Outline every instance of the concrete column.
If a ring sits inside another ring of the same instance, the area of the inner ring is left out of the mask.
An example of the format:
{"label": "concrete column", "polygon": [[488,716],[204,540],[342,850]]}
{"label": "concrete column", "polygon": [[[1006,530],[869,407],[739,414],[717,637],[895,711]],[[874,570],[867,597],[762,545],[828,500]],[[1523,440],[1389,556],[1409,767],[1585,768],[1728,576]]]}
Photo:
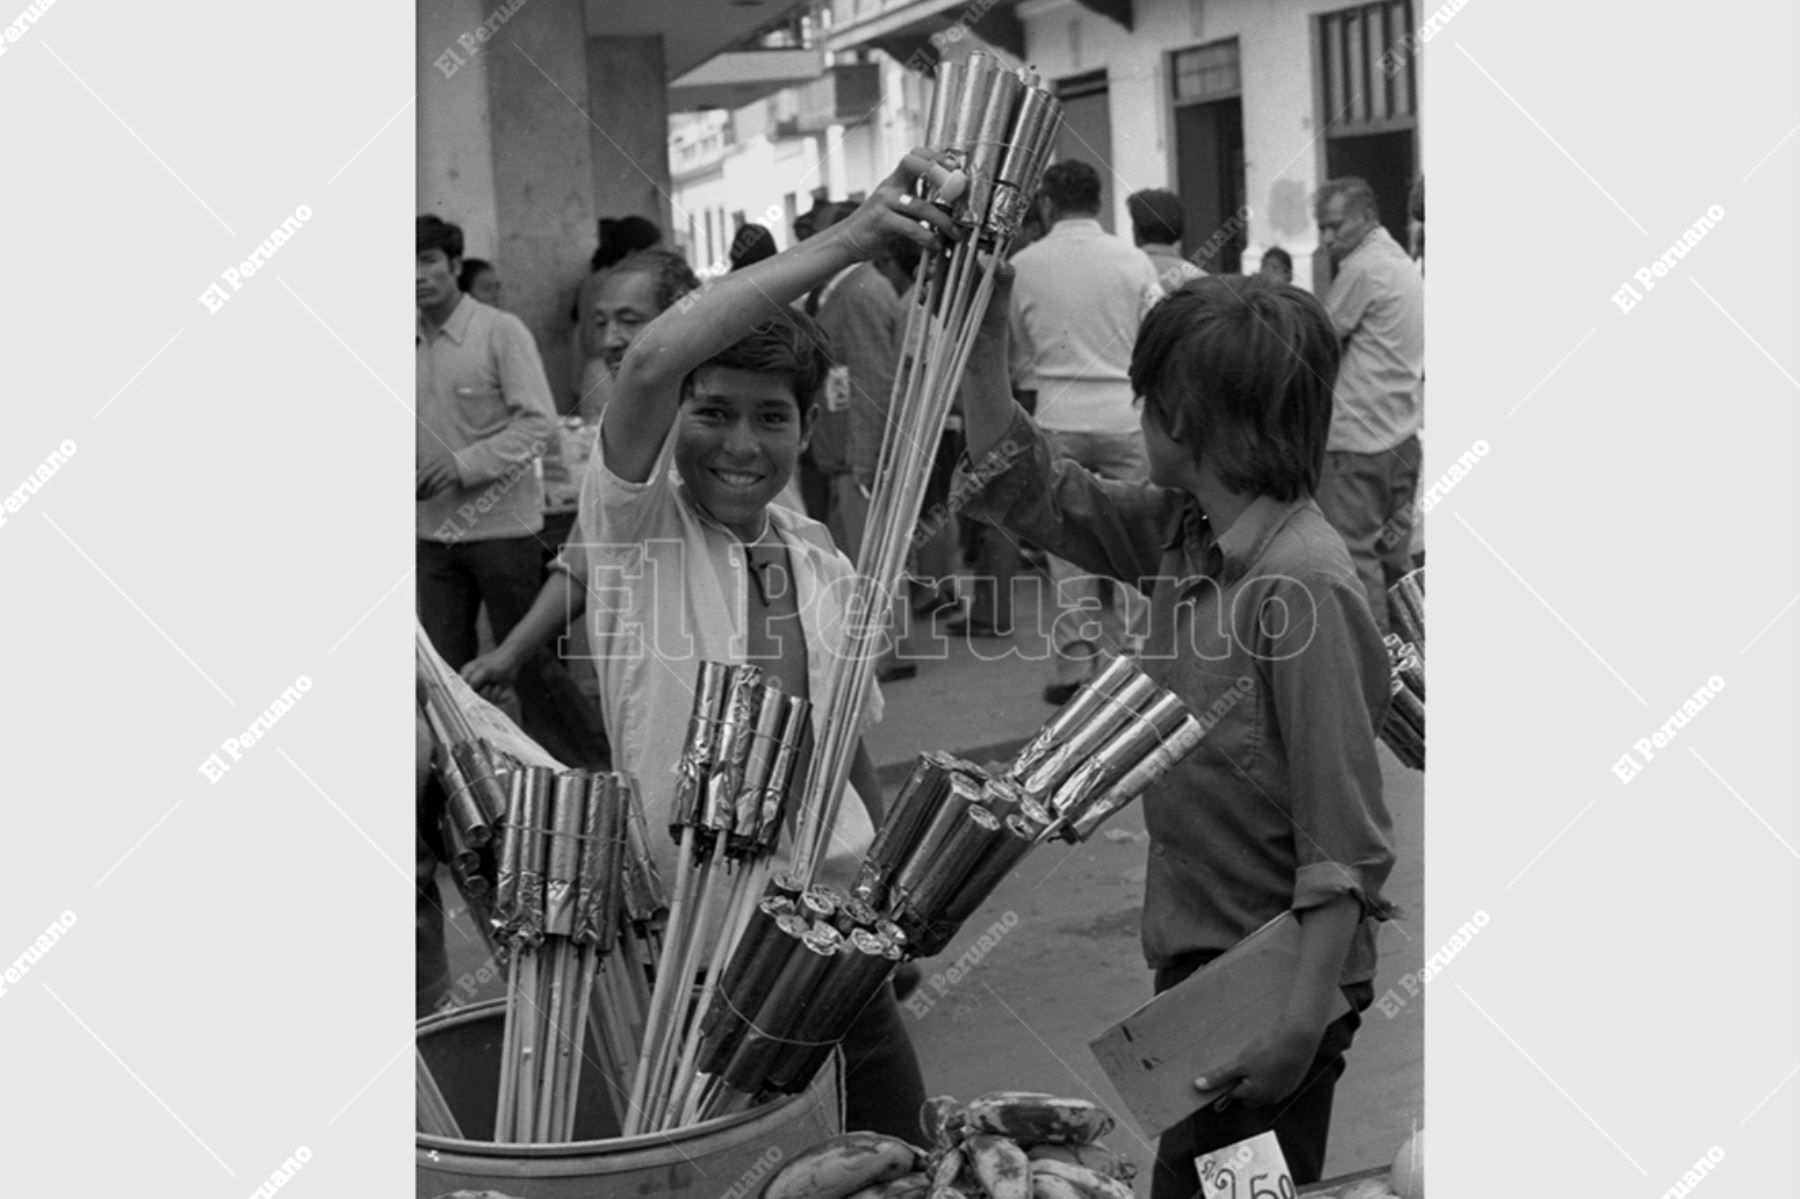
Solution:
{"label": "concrete column", "polygon": [[671,212],[668,137],[667,79],[661,35],[634,37],[594,37],[586,40],[586,101],[594,122],[588,126],[593,193],[598,214],[610,217],[642,215],[656,222],[669,240],[677,224],[685,230],[687,214]]}
{"label": "concrete column", "polygon": [[434,214],[463,228],[467,254],[477,257],[496,258],[497,215],[488,121],[487,53],[472,53],[460,39],[473,36],[485,17],[481,0],[417,0],[416,182],[418,214]]}
{"label": "concrete column", "polygon": [[488,34],[482,43],[488,78],[489,136],[498,233],[497,259],[506,288],[507,307],[521,317],[536,336],[554,395],[563,408],[571,402],[571,304],[595,245],[597,213],[588,114],[581,109],[589,94],[584,6],[572,3],[519,3],[515,0],[483,0]]}

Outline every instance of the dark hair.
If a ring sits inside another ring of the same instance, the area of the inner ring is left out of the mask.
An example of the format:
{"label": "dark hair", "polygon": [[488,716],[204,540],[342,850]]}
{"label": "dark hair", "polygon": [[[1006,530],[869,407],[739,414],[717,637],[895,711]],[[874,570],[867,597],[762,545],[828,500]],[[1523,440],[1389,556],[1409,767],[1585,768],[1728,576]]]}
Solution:
{"label": "dark hair", "polygon": [[1174,193],[1159,189],[1149,189],[1133,193],[1127,200],[1127,207],[1137,241],[1158,244],[1174,244],[1180,242],[1184,231],[1184,214],[1180,199]]}
{"label": "dark hair", "polygon": [[643,217],[634,215],[621,218],[601,218],[598,223],[598,246],[591,259],[592,270],[599,271],[616,264],[632,253],[648,249],[658,244],[662,238],[662,232],[654,223]]}
{"label": "dark hair", "polygon": [[1159,303],[1145,318],[1131,356],[1130,381],[1158,426],[1212,468],[1225,487],[1239,493],[1290,501],[1316,492],[1323,466],[1340,355],[1336,331],[1319,301],[1301,289],[1252,277],[1216,275],[1191,281]]}
{"label": "dark hair", "polygon": [[1316,195],[1316,206],[1322,208],[1332,198],[1340,195],[1344,197],[1347,209],[1359,211],[1375,222],[1380,223],[1379,207],[1375,193],[1370,185],[1361,177],[1345,176],[1327,180],[1320,186]]}
{"label": "dark hair", "polygon": [[656,302],[659,311],[666,310],[682,297],[700,287],[700,282],[685,259],[673,251],[661,248],[638,250],[622,258],[604,273],[608,276],[635,273],[648,275],[653,283]]}
{"label": "dark hair", "polygon": [[736,270],[773,256],[777,253],[775,240],[771,231],[761,224],[749,223],[741,227],[734,236],[729,252],[730,270]]}
{"label": "dark hair", "polygon": [[803,422],[813,406],[818,392],[832,364],[825,335],[814,321],[798,310],[783,308],[730,346],[700,365],[788,376]]}
{"label": "dark hair", "polygon": [[1293,261],[1291,255],[1283,248],[1276,245],[1266,250],[1262,256],[1262,262],[1274,261],[1282,265],[1291,275],[1293,271]]}
{"label": "dark hair", "polygon": [[457,280],[460,292],[469,293],[475,282],[483,272],[490,272],[494,270],[493,266],[489,261],[478,258],[468,257],[462,259],[462,267]]}
{"label": "dark hair", "polygon": [[450,259],[461,259],[464,251],[463,233],[459,226],[449,223],[434,215],[423,215],[416,218],[416,253],[421,254],[435,250],[441,251]]}
{"label": "dark hair", "polygon": [[1093,166],[1078,159],[1070,158],[1052,165],[1045,171],[1039,194],[1049,200],[1059,214],[1099,213],[1102,190],[1099,174]]}

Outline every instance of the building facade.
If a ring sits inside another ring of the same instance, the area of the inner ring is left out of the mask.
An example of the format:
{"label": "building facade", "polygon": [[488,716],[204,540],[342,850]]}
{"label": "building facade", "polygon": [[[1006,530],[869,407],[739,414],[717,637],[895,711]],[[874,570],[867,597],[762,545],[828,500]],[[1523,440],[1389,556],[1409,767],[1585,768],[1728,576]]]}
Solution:
{"label": "building facade", "polygon": [[[1375,187],[1386,226],[1406,245],[1405,199],[1420,166],[1419,11],[1413,0],[1059,0],[958,4],[932,0],[833,0],[814,14],[834,71],[852,64],[874,70],[880,93],[866,110],[837,106],[834,124],[792,132],[825,139],[823,178],[833,197],[855,196],[875,186],[901,154],[921,139],[936,62],[984,48],[1011,65],[1032,65],[1065,101],[1065,122],[1057,153],[1093,161],[1105,181],[1103,224],[1128,234],[1125,197],[1145,187],[1167,188],[1182,196],[1186,213],[1185,251],[1211,271],[1253,271],[1268,248],[1281,245],[1293,256],[1300,285],[1322,287],[1329,267],[1319,250],[1310,199],[1321,181],[1334,175],[1359,174]],[[771,180],[766,195],[740,195],[736,208],[780,206],[779,180]],[[768,134],[778,143],[784,128],[777,121]],[[778,97],[765,104],[772,110],[789,101]]]}

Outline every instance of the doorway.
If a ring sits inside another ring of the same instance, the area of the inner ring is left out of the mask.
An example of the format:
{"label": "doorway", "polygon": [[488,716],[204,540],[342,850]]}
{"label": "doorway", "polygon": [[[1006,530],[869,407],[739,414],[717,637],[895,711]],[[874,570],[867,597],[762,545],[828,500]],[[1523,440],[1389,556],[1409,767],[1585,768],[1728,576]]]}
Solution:
{"label": "doorway", "polygon": [[1054,143],[1053,162],[1075,157],[1094,166],[1100,176],[1102,189],[1099,221],[1109,233],[1114,231],[1114,173],[1112,155],[1109,90],[1105,71],[1101,70],[1059,81],[1055,91],[1063,106],[1063,121]]}
{"label": "doorway", "polygon": [[1226,40],[1174,53],[1171,57],[1171,96],[1174,106],[1175,186],[1182,203],[1184,227],[1183,250],[1188,258],[1210,273],[1239,273],[1247,240],[1247,221],[1237,216],[1246,204],[1245,155],[1237,39]]}

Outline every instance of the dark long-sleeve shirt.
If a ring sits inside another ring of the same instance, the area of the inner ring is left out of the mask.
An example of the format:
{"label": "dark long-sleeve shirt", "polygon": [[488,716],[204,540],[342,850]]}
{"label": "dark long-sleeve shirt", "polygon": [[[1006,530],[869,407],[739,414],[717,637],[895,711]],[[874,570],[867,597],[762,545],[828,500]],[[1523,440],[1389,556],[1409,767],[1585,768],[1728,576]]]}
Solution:
{"label": "dark long-sleeve shirt", "polygon": [[1374,977],[1374,922],[1390,913],[1380,893],[1395,859],[1374,741],[1388,702],[1388,660],[1348,553],[1311,498],[1286,503],[1261,496],[1218,537],[1193,497],[1182,491],[1101,479],[1072,461],[1060,458],[1021,410],[1007,433],[982,463],[964,463],[958,488],[980,488],[967,512],[1012,530],[1086,570],[1137,585],[1151,598],[1148,638],[1139,663],[1150,676],[1181,698],[1207,730],[1198,748],[1145,795],[1145,820],[1151,839],[1142,928],[1144,954],[1152,967],[1165,967],[1191,955],[1220,953],[1285,910],[1303,911],[1350,894],[1364,912],[1340,978],[1346,984]]}
{"label": "dark long-sleeve shirt", "polygon": [[873,266],[865,262],[846,269],[823,289],[816,322],[829,338],[833,360],[845,369],[839,381],[828,381],[821,418],[814,431],[814,456],[823,468],[833,472],[851,471],[864,485],[872,485],[881,449],[891,392],[901,350],[906,311],[891,283]]}

